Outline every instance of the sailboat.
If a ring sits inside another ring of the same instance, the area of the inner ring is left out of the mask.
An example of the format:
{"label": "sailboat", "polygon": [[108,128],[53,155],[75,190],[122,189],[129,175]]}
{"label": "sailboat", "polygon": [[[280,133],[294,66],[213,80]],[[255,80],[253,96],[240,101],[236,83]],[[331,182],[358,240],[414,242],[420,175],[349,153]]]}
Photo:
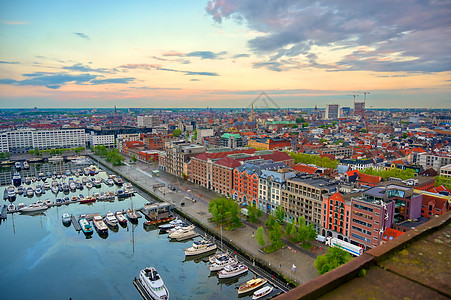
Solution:
{"label": "sailboat", "polygon": [[133,223],[137,223],[139,217],[135,210],[133,208],[133,201],[131,197],[131,209],[127,209],[126,211],[126,215],[129,220]]}

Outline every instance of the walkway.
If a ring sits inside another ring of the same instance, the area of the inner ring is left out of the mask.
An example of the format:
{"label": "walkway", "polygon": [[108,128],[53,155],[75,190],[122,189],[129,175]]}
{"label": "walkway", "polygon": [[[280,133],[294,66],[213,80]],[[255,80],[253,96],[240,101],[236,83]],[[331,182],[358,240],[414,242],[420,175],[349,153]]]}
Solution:
{"label": "walkway", "polygon": [[[212,217],[208,210],[208,205],[209,201],[218,195],[214,192],[198,186],[160,170],[161,177],[154,177],[150,172],[158,167],[156,166],[138,162],[117,167],[113,167],[108,163],[96,156],[96,158],[113,169],[121,176],[127,178],[166,201],[171,203],[176,207],[208,228],[213,231],[220,230],[215,223],[210,223],[208,219]],[[223,231],[223,239],[228,241],[236,247],[246,252],[257,259],[264,262],[274,271],[299,284],[306,282],[318,276],[317,272],[313,265],[316,255],[300,248],[296,245],[287,241],[283,241],[288,245],[282,249],[270,254],[265,254],[259,251],[261,248],[253,237],[256,230],[254,224],[250,224],[246,222],[246,224],[240,228],[230,231]],[[154,185],[165,183],[164,187],[155,188]],[[175,191],[168,187],[175,187]],[[293,271],[292,265],[296,266]],[[192,202],[193,198],[197,202]],[[183,206],[180,205],[184,202]]]}

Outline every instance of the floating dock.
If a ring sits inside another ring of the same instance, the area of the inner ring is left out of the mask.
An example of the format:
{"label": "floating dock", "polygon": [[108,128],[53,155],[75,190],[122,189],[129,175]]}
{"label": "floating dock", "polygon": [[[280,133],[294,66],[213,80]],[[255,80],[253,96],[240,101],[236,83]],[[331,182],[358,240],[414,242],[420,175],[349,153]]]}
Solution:
{"label": "floating dock", "polygon": [[7,219],[7,205],[3,205],[0,216],[0,219]]}
{"label": "floating dock", "polygon": [[133,283],[136,288],[143,298],[143,299],[148,300],[153,300],[153,299],[147,291],[143,286],[139,280],[135,277],[133,281]]}
{"label": "floating dock", "polygon": [[80,231],[81,229],[81,227],[78,222],[75,216],[72,213],[71,217],[71,221],[73,226],[76,231]]}

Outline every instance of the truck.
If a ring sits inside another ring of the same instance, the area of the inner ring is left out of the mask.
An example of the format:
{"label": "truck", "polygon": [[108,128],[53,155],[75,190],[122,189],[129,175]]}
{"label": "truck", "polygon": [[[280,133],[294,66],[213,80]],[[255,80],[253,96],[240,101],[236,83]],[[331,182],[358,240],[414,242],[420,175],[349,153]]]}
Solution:
{"label": "truck", "polygon": [[359,256],[363,254],[363,249],[360,247],[344,241],[336,238],[331,237],[327,237],[326,242],[325,244],[331,247],[335,247],[340,248],[354,256]]}

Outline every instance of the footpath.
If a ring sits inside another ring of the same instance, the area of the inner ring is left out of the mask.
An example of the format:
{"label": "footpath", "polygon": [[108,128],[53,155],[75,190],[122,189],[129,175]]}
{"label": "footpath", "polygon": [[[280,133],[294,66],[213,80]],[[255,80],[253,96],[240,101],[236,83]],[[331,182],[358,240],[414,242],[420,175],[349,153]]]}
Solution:
{"label": "footpath", "polygon": [[[97,156],[92,155],[91,157],[117,173],[125,179],[135,184],[149,194],[153,194],[165,201],[174,205],[177,209],[204,226],[219,236],[221,229],[214,223],[208,221],[212,216],[208,211],[208,207],[209,201],[218,195],[214,192],[195,185],[187,181],[162,171],[160,171],[160,176],[155,178],[152,174],[152,170],[157,170],[157,166],[138,162],[134,164],[127,164],[120,166],[113,166],[108,162]],[[255,230],[264,223],[255,224],[244,222],[244,226],[230,231],[222,230],[222,239],[237,248],[245,252],[251,257],[273,271],[289,279],[297,284],[301,284],[319,276],[313,264],[317,254],[324,254],[324,249],[319,250],[319,243],[316,248],[320,251],[311,252],[303,249],[288,241],[283,240],[286,246],[284,248],[269,254],[265,254],[254,238]]]}

